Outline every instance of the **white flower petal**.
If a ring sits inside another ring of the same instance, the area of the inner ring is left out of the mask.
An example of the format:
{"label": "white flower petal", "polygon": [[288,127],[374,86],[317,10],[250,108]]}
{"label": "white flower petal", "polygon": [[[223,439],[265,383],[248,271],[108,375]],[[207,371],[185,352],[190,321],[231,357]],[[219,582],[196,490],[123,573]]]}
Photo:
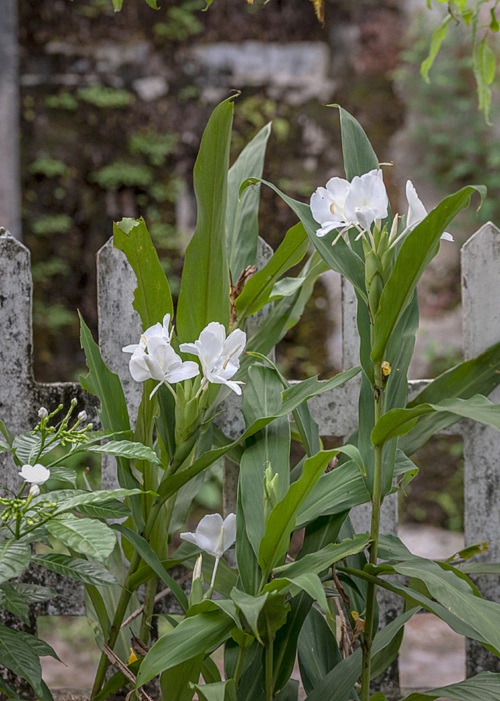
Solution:
{"label": "white flower petal", "polygon": [[427,210],[419,198],[415,188],[409,179],[406,184],[406,196],[408,204],[408,210],[406,222],[406,226],[409,228],[413,228],[427,216]]}
{"label": "white flower petal", "polygon": [[129,370],[132,377],[136,382],[143,382],[151,378],[149,369],[145,359],[146,355],[143,350],[138,348],[133,354],[129,362]]}
{"label": "white flower petal", "polygon": [[230,513],[224,520],[223,525],[224,538],[223,539],[223,547],[224,551],[228,550],[234,543],[236,539],[236,516],[234,513]]}
{"label": "white flower petal", "polygon": [[234,544],[236,537],[236,516],[233,514],[229,514],[224,521],[220,515],[216,513],[207,515],[200,521],[195,533],[181,533],[181,538],[197,545],[197,547],[217,558],[221,558],[224,552]]}
{"label": "white flower petal", "polygon": [[50,477],[50,470],[41,464],[38,463],[34,465],[28,465],[30,464],[23,465],[21,470],[18,474],[22,477],[24,481],[32,484],[39,485],[44,484]]}

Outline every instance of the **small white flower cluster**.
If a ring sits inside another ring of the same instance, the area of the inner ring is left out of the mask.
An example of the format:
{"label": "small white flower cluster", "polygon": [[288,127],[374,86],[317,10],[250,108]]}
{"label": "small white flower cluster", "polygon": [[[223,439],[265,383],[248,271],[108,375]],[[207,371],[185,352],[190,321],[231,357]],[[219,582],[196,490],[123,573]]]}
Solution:
{"label": "small white flower cluster", "polygon": [[[351,227],[355,227],[361,232],[369,230],[372,224],[385,218],[388,214],[388,198],[381,169],[376,169],[355,178],[350,182],[338,177],[333,177],[327,182],[326,187],[319,187],[313,194],[310,201],[311,212],[316,222],[320,223],[321,227],[316,231],[317,236],[323,237],[335,229],[341,229],[340,235]],[[411,230],[427,216],[427,211],[417,194],[412,182],[408,180],[406,184],[406,194],[408,205],[405,233]],[[441,238],[453,241],[453,237],[448,233],[444,233]]]}
{"label": "small white flower cluster", "polygon": [[[124,347],[122,351],[132,354],[129,364],[130,373],[135,381],[142,382],[151,379],[156,380],[158,384],[153,391],[152,396],[162,384],[170,385],[197,376],[200,372],[198,364],[193,361],[185,361],[176,353],[171,344],[173,329],[170,328],[170,315],[166,313],[162,324],[158,323],[147,329],[141,336],[138,344],[132,344]],[[241,394],[240,382],[230,380],[239,369],[239,358],[245,347],[246,334],[237,328],[226,339],[226,331],[223,325],[217,322],[211,322],[201,333],[199,339],[192,343],[180,344],[181,351],[198,357],[202,368],[203,378],[200,390],[203,390],[209,383],[224,384],[237,393]]]}

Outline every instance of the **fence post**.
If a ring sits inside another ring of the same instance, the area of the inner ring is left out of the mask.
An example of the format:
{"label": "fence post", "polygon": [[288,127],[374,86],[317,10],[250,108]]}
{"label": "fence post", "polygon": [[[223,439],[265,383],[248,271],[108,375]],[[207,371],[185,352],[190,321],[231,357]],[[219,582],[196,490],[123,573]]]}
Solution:
{"label": "fence post", "polygon": [[[482,352],[489,346],[500,341],[500,309],[498,298],[500,287],[500,230],[491,223],[487,223],[467,241],[462,250],[462,287],[464,356],[468,359]],[[463,432],[465,471],[464,481],[465,545],[488,540],[490,551],[480,558],[484,561],[500,561],[500,431],[467,421]],[[484,671],[500,672],[500,660],[474,641],[467,641],[467,654],[466,667],[468,676]],[[497,575],[482,575],[475,578],[482,594],[489,599],[500,602],[500,583]],[[489,397],[496,403],[500,402],[500,386]]]}

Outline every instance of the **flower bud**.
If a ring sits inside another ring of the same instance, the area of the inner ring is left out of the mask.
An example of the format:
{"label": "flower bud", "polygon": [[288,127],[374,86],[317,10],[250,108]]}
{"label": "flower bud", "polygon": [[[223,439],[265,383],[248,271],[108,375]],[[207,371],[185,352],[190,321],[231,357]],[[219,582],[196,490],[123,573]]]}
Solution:
{"label": "flower bud", "polygon": [[83,411],[79,412],[78,417],[78,421],[83,422],[85,422],[87,419],[87,413],[84,409]]}
{"label": "flower bud", "polygon": [[48,416],[48,412],[46,408],[42,407],[38,410],[38,417],[41,419],[46,419]]}
{"label": "flower bud", "polygon": [[40,493],[40,487],[36,484],[32,484],[30,487],[29,492],[29,496],[32,498],[37,497]]}

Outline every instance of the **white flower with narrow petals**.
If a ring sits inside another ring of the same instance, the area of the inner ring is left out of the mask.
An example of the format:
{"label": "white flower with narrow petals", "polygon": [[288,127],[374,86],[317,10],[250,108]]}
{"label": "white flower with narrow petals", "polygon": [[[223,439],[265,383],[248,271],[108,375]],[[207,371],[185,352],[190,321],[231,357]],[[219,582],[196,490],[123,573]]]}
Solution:
{"label": "white flower with narrow petals", "polygon": [[164,338],[170,344],[173,330],[170,326],[170,314],[167,313],[164,317],[162,325],[158,322],[144,331],[139,340],[139,344],[131,344],[122,348],[122,351],[128,353],[133,353],[139,349],[144,350],[147,348],[149,341],[154,337]]}
{"label": "white flower with narrow petals", "polygon": [[[406,222],[406,226],[409,231],[420,223],[428,214],[427,210],[418,196],[415,188],[409,179],[406,184],[406,196],[408,204],[408,210]],[[441,237],[441,239],[449,241],[454,241],[453,237],[449,232],[444,232]]]}
{"label": "white flower with narrow petals", "polygon": [[18,474],[22,477],[25,482],[36,485],[43,485],[50,477],[50,470],[41,464],[38,463],[34,465],[27,464],[23,465],[21,470]]}
{"label": "white flower with narrow petals", "polygon": [[203,550],[215,558],[214,568],[210,587],[213,587],[219,562],[223,555],[234,543],[236,539],[236,516],[233,512],[223,520],[221,515],[217,513],[204,516],[199,523],[195,533],[188,532],[179,534],[181,538],[196,545],[199,549]]}
{"label": "white flower with narrow petals", "polygon": [[374,221],[387,217],[388,211],[388,200],[381,169],[375,169],[367,173],[353,178],[352,182],[336,177],[330,179],[325,188],[318,188],[312,196],[310,202],[311,212],[315,220],[322,225],[316,232],[317,236],[322,237],[334,229],[355,227],[361,230],[368,230]]}
{"label": "white flower with narrow petals", "polygon": [[217,322],[211,322],[203,330],[198,339],[193,343],[185,343],[180,345],[180,351],[199,357],[204,377],[202,388],[209,383],[224,384],[238,394],[241,394],[240,382],[230,380],[240,368],[239,358],[244,349],[246,342],[246,333],[237,328],[226,338],[226,331],[223,325]]}
{"label": "white flower with narrow petals", "polygon": [[199,367],[194,361],[183,361],[164,337],[154,336],[148,339],[147,351],[139,347],[133,353],[129,363],[129,368],[133,379],[139,383],[151,379],[155,380],[159,383],[150,396],[154,394],[162,384],[170,385],[194,377],[199,374]]}

